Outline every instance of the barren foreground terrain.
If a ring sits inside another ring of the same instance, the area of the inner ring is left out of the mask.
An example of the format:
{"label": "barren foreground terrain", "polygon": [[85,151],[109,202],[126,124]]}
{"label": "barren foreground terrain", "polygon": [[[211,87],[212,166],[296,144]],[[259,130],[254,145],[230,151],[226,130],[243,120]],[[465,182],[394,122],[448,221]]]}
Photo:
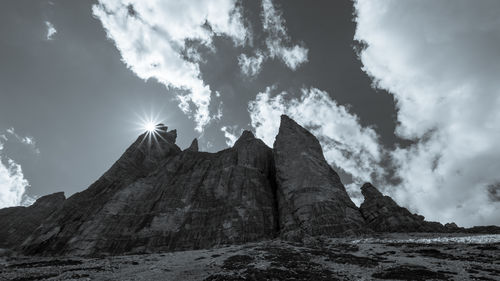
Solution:
{"label": "barren foreground terrain", "polygon": [[359,238],[313,239],[304,243],[296,243],[279,240],[220,247],[214,249],[177,252],[88,258],[76,257],[25,257],[6,252],[1,259],[0,280],[190,280],[204,280],[211,281],[234,280],[374,280],[380,279],[391,280],[500,280],[500,235],[476,235],[456,234],[443,236],[437,234],[415,233],[413,234],[391,234]]}

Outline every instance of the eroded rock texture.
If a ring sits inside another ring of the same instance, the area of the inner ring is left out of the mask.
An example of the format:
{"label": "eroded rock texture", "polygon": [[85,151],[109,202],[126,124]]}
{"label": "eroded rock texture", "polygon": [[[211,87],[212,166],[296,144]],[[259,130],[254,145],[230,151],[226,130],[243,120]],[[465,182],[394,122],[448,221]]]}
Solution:
{"label": "eroded rock texture", "polygon": [[10,248],[18,246],[48,217],[54,212],[61,207],[65,199],[64,192],[59,192],[53,194],[47,195],[40,198],[32,205],[28,207],[21,207],[23,206],[0,209],[0,248]]}
{"label": "eroded rock texture", "polygon": [[182,151],[175,143],[176,131],[167,132],[167,127],[162,127],[152,144],[148,143],[149,135],[142,135],[105,174],[87,189],[68,198],[60,210],[22,244],[24,252],[30,254],[76,254],[81,255],[110,254],[203,248],[226,243],[239,243],[274,237],[277,233],[276,208],[274,197],[272,151],[262,141],[257,139],[249,132],[245,132],[232,148],[215,153],[198,152],[196,140],[189,149]]}
{"label": "eroded rock texture", "polygon": [[437,222],[431,222],[425,221],[423,216],[415,214],[413,214],[405,208],[399,206],[393,199],[388,196],[385,196],[370,183],[366,183],[361,188],[365,201],[360,205],[360,210],[369,228],[377,232],[447,232],[449,230],[441,224]]}
{"label": "eroded rock texture", "polygon": [[357,232],[363,229],[364,221],[358,209],[349,197],[338,175],[325,160],[319,141],[309,132],[287,116],[282,115],[280,129],[275,141],[273,150],[276,170],[277,196],[280,215],[279,219],[281,232],[284,237],[293,237],[305,234],[311,235],[334,234],[346,232]]}
{"label": "eroded rock texture", "polygon": [[[272,150],[246,130],[232,147],[216,153],[199,152],[196,138],[183,152],[176,144],[176,131],[160,125],[156,134],[143,134],[131,145],[114,165],[87,189],[65,200],[61,193],[40,198],[33,206],[0,209],[0,247],[16,247],[26,254],[53,255],[91,255],[137,253],[206,248],[223,244],[236,244],[279,237],[287,239],[301,239],[309,236],[324,235],[330,236],[373,231],[382,232],[453,232],[465,230],[452,224],[443,227],[440,223],[426,222],[423,217],[412,213],[396,204],[390,197],[384,196],[369,183],[361,187],[365,200],[359,210],[350,199],[338,175],[325,160],[320,144],[315,137],[288,117],[282,115],[280,128]],[[491,226],[470,231],[492,231]]]}

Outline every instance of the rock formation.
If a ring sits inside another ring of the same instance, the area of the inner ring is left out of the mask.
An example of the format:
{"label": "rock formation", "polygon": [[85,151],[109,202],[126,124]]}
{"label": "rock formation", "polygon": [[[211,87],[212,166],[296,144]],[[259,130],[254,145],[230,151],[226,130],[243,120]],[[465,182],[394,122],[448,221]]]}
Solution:
{"label": "rock formation", "polygon": [[[308,131],[286,116],[282,116],[280,128],[272,150],[249,131],[244,131],[233,147],[215,153],[199,152],[196,138],[187,149],[182,150],[175,144],[177,133],[160,124],[155,133],[144,133],[131,145],[112,167],[87,189],[65,200],[62,193],[41,197],[33,206],[0,209],[0,247],[18,248],[26,254],[51,255],[91,255],[137,253],[206,248],[223,244],[236,244],[279,237],[287,239],[301,239],[309,236],[324,235],[330,236],[370,232],[453,232],[465,230],[452,224],[443,227],[440,223],[426,222],[423,217],[412,213],[396,204],[390,197],[384,196],[369,183],[361,187],[365,200],[359,210],[350,199],[338,175],[327,163],[318,140]],[[493,230],[489,227],[471,230],[478,232]]]}
{"label": "rock formation", "polygon": [[34,204],[28,207],[21,207],[23,206],[0,209],[0,248],[10,248],[18,246],[48,217],[62,206],[65,199],[64,193],[61,192],[56,193],[44,196],[36,200]]}
{"label": "rock formation", "polygon": [[356,232],[362,230],[364,221],[355,205],[349,197],[338,175],[325,160],[319,141],[309,132],[285,115],[282,115],[280,129],[275,141],[273,150],[276,169],[277,193],[280,217],[280,228],[284,236],[296,236],[304,233],[309,235],[336,234],[346,232]]}
{"label": "rock formation", "polygon": [[441,224],[437,222],[427,222],[423,216],[411,213],[405,208],[399,206],[393,199],[388,196],[385,196],[370,183],[366,183],[360,188],[365,199],[360,207],[360,211],[364,218],[368,227],[377,232],[448,232],[449,230]]}
{"label": "rock formation", "polygon": [[198,147],[198,140],[195,138],[192,142],[190,146],[185,150],[187,150],[195,152],[198,152],[199,148]]}
{"label": "rock formation", "polygon": [[272,150],[249,132],[245,132],[232,148],[215,153],[197,152],[195,140],[189,149],[182,151],[175,143],[175,131],[167,132],[167,127],[161,127],[155,140],[150,144],[147,139],[155,139],[153,135],[143,134],[106,173],[86,190],[69,197],[60,210],[44,223],[23,245],[24,252],[30,254],[76,254],[80,255],[111,254],[204,248],[220,244],[245,242],[273,238],[277,233],[277,220],[273,181],[274,176]]}
{"label": "rock formation", "polygon": [[370,183],[366,183],[360,188],[365,199],[359,209],[365,221],[367,227],[376,232],[423,232],[446,233],[455,233],[492,234],[500,234],[500,227],[492,225],[488,226],[477,226],[469,228],[460,227],[453,223],[447,223],[444,225],[438,222],[432,222],[426,221],[424,217],[417,214],[413,214],[405,208],[400,206],[390,197],[384,195]]}

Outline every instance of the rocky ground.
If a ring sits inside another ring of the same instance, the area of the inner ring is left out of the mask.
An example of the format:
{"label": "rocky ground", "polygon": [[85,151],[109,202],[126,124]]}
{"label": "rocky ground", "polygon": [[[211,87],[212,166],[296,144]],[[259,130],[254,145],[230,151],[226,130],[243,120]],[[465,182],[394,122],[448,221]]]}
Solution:
{"label": "rocky ground", "polygon": [[277,240],[215,248],[216,249],[163,253],[92,258],[70,257],[39,258],[10,255],[5,254],[2,258],[0,273],[0,280],[14,280],[18,281],[37,280],[203,280],[208,281],[239,280],[376,280],[500,280],[500,235],[475,235],[457,234],[444,236],[436,234],[421,234],[394,234],[372,237],[358,238],[316,239],[301,243],[296,243]]}

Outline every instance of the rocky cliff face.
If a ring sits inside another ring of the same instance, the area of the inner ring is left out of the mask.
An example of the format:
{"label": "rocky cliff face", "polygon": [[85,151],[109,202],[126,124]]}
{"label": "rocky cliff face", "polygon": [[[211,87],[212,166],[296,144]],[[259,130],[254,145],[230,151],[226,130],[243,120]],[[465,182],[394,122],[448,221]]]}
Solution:
{"label": "rocky cliff face", "polygon": [[61,207],[65,199],[64,192],[59,192],[53,194],[47,195],[40,198],[32,205],[28,207],[15,207],[0,209],[0,248],[10,248],[18,246],[46,219],[54,212]]}
{"label": "rocky cliff face", "polygon": [[[318,140],[305,129],[286,116],[282,116],[280,128],[272,150],[246,130],[232,147],[216,153],[199,152],[196,138],[183,152],[176,144],[176,131],[160,125],[156,134],[143,134],[130,146],[115,164],[87,189],[65,200],[61,193],[40,198],[31,208],[17,207],[0,210],[0,247],[17,247],[27,254],[54,255],[89,255],[138,253],[205,248],[223,244],[236,244],[279,237],[287,239],[299,239],[309,236],[351,234],[369,231],[384,232],[439,232],[463,230],[452,224],[444,226],[438,223],[426,222],[423,217],[412,213],[396,204],[390,197],[384,196],[369,183],[361,187],[365,200],[359,210],[351,201],[338,175],[327,163]],[[473,231],[491,231],[487,228]]]}
{"label": "rocky cliff face", "polygon": [[363,229],[364,221],[356,207],[349,197],[338,175],[325,160],[319,141],[310,133],[284,114],[281,118],[280,129],[275,141],[273,150],[276,169],[277,193],[279,211],[280,228],[284,236],[300,236],[304,234],[313,235],[328,235],[346,232],[357,232]]}
{"label": "rocky cliff face", "polygon": [[257,139],[249,132],[245,132],[232,148],[215,153],[198,152],[196,140],[185,152],[175,145],[176,131],[168,132],[164,126],[158,134],[156,143],[148,144],[149,135],[142,135],[106,173],[86,190],[70,197],[58,212],[43,224],[23,245],[24,252],[30,254],[76,254],[80,255],[109,254],[204,248],[225,243],[240,243],[274,237],[277,233],[277,210],[274,198],[275,188],[273,182],[274,173],[272,151],[262,141]]}
{"label": "rocky cliff face", "polygon": [[361,188],[365,201],[360,205],[360,210],[369,228],[377,232],[448,232],[452,227],[447,228],[437,222],[428,222],[424,220],[424,217],[410,212],[405,208],[399,206],[393,199],[388,196],[385,196],[370,183],[366,183]]}
{"label": "rocky cliff face", "polygon": [[382,232],[391,233],[398,232],[402,233],[407,232],[423,232],[446,233],[462,233],[485,234],[500,234],[500,227],[492,225],[488,226],[479,226],[468,228],[459,227],[454,223],[447,223],[444,225],[438,222],[434,222],[426,221],[424,217],[420,215],[412,213],[405,208],[398,205],[391,197],[383,195],[379,190],[369,183],[365,183],[361,188],[362,193],[365,199],[359,209],[365,221],[367,227],[376,232]]}

